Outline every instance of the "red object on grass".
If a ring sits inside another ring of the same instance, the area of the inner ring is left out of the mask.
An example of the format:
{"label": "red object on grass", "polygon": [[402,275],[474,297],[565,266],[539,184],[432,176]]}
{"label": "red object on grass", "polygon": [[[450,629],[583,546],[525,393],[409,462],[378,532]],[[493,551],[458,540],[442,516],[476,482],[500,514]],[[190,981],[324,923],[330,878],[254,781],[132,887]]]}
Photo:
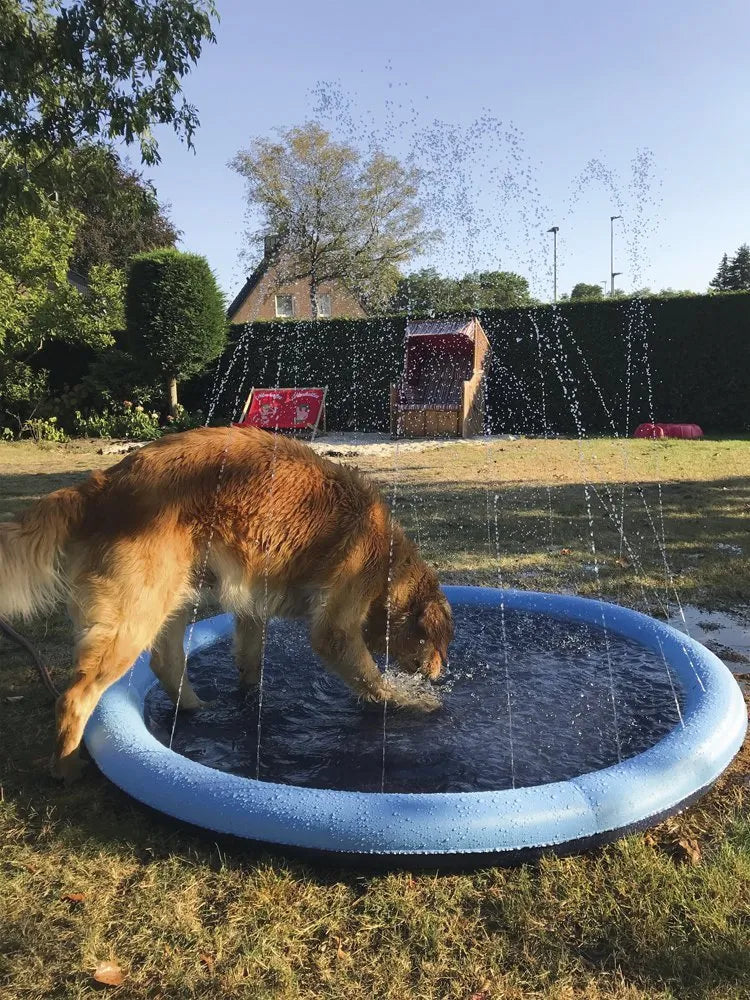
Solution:
{"label": "red object on grass", "polygon": [[251,426],[269,430],[310,430],[315,431],[324,409],[326,388],[279,388],[277,389],[253,389],[250,395],[241,419],[234,426]]}
{"label": "red object on grass", "polygon": [[703,437],[703,432],[699,425],[695,424],[669,423],[642,423],[634,430],[634,438],[665,438],[697,439]]}
{"label": "red object on grass", "polygon": [[652,423],[642,423],[635,429],[633,437],[638,438],[662,438],[665,436],[663,428],[660,425]]}

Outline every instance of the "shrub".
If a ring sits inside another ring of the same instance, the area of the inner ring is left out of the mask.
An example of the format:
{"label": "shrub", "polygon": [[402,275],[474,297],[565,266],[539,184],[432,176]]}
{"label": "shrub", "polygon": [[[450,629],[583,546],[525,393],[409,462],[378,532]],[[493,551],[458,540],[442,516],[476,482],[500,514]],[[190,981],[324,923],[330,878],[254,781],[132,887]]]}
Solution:
{"label": "shrub", "polygon": [[161,402],[161,389],[157,382],[149,377],[142,363],[130,354],[118,348],[114,348],[107,351],[95,360],[79,383],[81,389],[89,395],[90,401],[89,405],[97,409],[114,407],[124,399],[133,400],[150,410],[157,409]]}
{"label": "shrub", "polygon": [[82,437],[107,438],[124,438],[132,440],[154,440],[161,436],[157,411],[146,411],[143,406],[125,402],[115,409],[84,415],[78,410],[75,415],[75,435]]}
{"label": "shrub", "polygon": [[33,418],[26,421],[22,426],[19,437],[23,437],[30,436],[37,444],[41,441],[66,442],[69,438],[66,434],[58,425],[57,417],[51,416],[47,418]]}
{"label": "shrub", "polygon": [[203,415],[200,410],[192,414],[179,405],[176,417],[168,416],[165,423],[160,424],[158,412],[128,401],[126,401],[111,408],[106,408],[100,412],[94,411],[85,414],[80,411],[75,412],[73,427],[74,435],[81,437],[106,438],[123,438],[133,440],[155,440],[163,434],[182,431],[202,426],[203,422]]}
{"label": "shrub", "polygon": [[[56,366],[42,354],[64,343],[72,354],[79,350],[83,357],[101,350],[112,343],[111,328],[122,323],[123,275],[107,266],[90,268],[86,294],[82,294],[67,279],[74,238],[83,218],[76,212],[60,208],[39,217],[16,212],[11,204],[2,203],[0,225],[0,414],[21,429],[27,420],[38,415],[39,405],[48,395],[48,375]],[[8,149],[3,145],[3,174],[8,164]]]}
{"label": "shrub", "polygon": [[188,412],[184,407],[178,404],[176,415],[167,415],[165,424],[161,427],[164,433],[177,432],[194,429],[204,425],[204,416],[203,411],[199,409],[192,413]]}
{"label": "shrub", "polygon": [[166,390],[170,414],[176,417],[177,397],[177,381],[199,374],[220,354],[225,344],[227,327],[223,297],[205,258],[166,249],[135,256],[131,262],[126,293],[126,347],[132,355],[140,359],[144,369],[154,380],[158,379]]}

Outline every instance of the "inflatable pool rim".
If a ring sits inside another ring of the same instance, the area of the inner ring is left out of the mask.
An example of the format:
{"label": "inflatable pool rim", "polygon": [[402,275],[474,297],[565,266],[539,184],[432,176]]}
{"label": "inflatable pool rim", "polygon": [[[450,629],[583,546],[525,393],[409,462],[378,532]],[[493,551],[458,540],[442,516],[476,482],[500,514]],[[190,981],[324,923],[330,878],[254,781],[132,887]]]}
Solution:
{"label": "inflatable pool rim", "polygon": [[[309,853],[386,858],[442,859],[491,856],[494,861],[517,862],[547,851],[573,853],[649,826],[695,800],[717,779],[742,746],[748,716],[739,686],[725,665],[711,651],[666,624],[620,606],[574,596],[474,587],[445,587],[446,596],[454,606],[481,606],[535,613],[600,627],[632,640],[663,656],[683,692],[682,722],[650,749],[613,766],[559,782],[499,791],[429,793],[356,792],[303,787],[254,780],[213,769],[171,751],[150,733],[144,721],[144,701],[156,680],[145,652],[124,677],[104,693],[87,727],[84,741],[97,766],[112,782],[139,801],[174,818],[211,831]],[[186,633],[189,654],[217,642],[232,632],[230,614],[200,621]]]}

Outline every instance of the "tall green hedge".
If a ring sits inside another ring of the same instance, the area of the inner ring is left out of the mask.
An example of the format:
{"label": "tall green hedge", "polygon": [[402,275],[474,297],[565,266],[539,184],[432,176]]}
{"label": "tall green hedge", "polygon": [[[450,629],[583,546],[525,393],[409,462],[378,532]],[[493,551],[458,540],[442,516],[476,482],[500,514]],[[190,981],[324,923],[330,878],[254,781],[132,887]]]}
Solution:
{"label": "tall green hedge", "polygon": [[[630,434],[638,423],[651,419],[700,423],[708,433],[735,433],[750,430],[750,293],[681,297],[572,302],[556,306],[483,311],[479,316],[494,350],[488,382],[488,409],[493,432]],[[203,405],[213,386],[220,390],[215,413],[225,418],[235,414],[250,386],[329,385],[328,420],[332,429],[385,430],[388,426],[389,385],[399,377],[403,358],[404,316],[361,320],[337,320],[257,323],[246,327],[234,327],[217,372],[191,387],[192,405]]]}
{"label": "tall green hedge", "polygon": [[215,412],[218,417],[235,416],[252,386],[328,386],[327,425],[334,429],[385,430],[388,426],[389,385],[401,370],[405,317],[380,317],[376,319],[274,322],[232,326],[227,347],[216,369],[191,385],[182,395],[188,409],[203,408],[215,394]]}

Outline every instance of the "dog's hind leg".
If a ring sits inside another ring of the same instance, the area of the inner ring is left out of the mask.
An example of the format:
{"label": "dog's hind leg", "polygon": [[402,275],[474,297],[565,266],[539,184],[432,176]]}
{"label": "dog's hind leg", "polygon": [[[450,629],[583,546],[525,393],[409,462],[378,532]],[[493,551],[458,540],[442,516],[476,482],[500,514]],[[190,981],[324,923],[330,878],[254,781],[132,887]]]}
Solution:
{"label": "dog's hind leg", "polygon": [[167,694],[179,710],[190,711],[202,708],[205,704],[194,691],[187,675],[184,642],[185,631],[192,616],[190,606],[185,606],[165,622],[153,646],[150,663],[151,668]]}
{"label": "dog's hind leg", "polygon": [[[57,742],[52,773],[69,780],[76,777],[80,769],[79,748],[86,723],[102,693],[124,674],[141,652],[152,645],[166,618],[176,609],[183,606],[189,593],[189,555],[182,549],[179,559],[159,558],[158,545],[144,546],[123,546],[109,557],[108,575],[88,569],[79,573],[73,587],[73,600],[79,633],[73,682],[57,701]],[[146,549],[152,559],[147,562],[142,556]]]}
{"label": "dog's hind leg", "polygon": [[247,613],[237,613],[235,617],[235,628],[234,651],[235,661],[239,672],[240,686],[246,689],[255,685],[259,682],[265,641],[265,628],[263,622],[251,614]]}
{"label": "dog's hind leg", "polygon": [[109,622],[100,622],[88,628],[77,645],[74,683],[59,697],[56,708],[57,728],[57,743],[52,773],[69,781],[78,776],[80,769],[79,748],[85,726],[102,693],[126,672],[140,653],[153,638],[131,621],[118,624],[114,612]]}

